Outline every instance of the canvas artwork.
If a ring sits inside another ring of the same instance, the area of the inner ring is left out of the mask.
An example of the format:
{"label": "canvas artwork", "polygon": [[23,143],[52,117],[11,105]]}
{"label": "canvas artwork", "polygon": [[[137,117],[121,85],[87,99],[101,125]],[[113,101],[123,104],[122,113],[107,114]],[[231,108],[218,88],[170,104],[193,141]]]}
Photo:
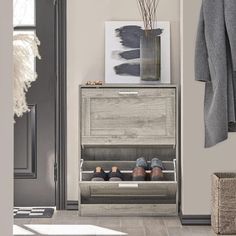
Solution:
{"label": "canvas artwork", "polygon": [[[140,31],[143,31],[143,21],[110,21],[106,22],[105,29],[105,82],[108,83],[153,83],[153,82],[142,81],[140,77]],[[160,51],[161,55],[161,72],[160,81],[154,83],[167,83],[167,84],[171,82],[170,67],[170,22],[157,22],[155,31],[159,32],[161,49]]]}

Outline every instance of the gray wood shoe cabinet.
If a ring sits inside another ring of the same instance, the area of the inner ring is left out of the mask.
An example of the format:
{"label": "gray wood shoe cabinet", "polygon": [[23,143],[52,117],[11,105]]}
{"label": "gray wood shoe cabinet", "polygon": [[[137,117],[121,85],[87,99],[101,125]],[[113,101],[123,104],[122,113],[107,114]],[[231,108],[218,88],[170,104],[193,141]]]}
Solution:
{"label": "gray wood shoe cabinet", "polygon": [[[105,85],[103,86],[80,86],[80,163],[79,186],[79,213],[83,216],[157,216],[176,215],[178,211],[178,148],[177,109],[178,105],[177,100],[177,88],[173,85],[161,86],[145,85],[147,86],[135,85]],[[162,160],[165,168],[164,173],[164,181],[146,181],[138,182],[132,181],[132,171],[135,166],[136,159],[143,156],[150,162],[152,158],[157,157]],[[96,166],[100,166],[108,173],[113,165],[118,166],[121,171],[124,175],[125,180],[118,182],[108,182],[110,181],[98,182],[90,181]]]}

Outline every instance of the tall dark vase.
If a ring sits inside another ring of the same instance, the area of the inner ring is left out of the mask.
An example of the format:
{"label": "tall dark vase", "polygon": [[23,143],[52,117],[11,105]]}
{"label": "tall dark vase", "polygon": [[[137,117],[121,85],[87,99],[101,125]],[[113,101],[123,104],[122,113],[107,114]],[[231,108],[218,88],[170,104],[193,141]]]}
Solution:
{"label": "tall dark vase", "polygon": [[141,80],[146,81],[160,81],[161,69],[161,43],[160,36],[155,35],[155,31],[153,30],[145,30],[142,35],[140,39],[140,72]]}

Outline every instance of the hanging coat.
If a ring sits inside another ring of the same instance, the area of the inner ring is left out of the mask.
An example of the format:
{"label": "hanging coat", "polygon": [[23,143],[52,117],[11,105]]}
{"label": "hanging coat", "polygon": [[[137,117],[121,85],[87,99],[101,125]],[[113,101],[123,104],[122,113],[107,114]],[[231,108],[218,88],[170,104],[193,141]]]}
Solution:
{"label": "hanging coat", "polygon": [[234,71],[236,71],[236,0],[203,0],[201,8],[196,42],[195,59],[195,80],[205,82],[204,116],[205,128],[205,147],[210,147],[228,138],[228,131],[236,132],[236,77]]}

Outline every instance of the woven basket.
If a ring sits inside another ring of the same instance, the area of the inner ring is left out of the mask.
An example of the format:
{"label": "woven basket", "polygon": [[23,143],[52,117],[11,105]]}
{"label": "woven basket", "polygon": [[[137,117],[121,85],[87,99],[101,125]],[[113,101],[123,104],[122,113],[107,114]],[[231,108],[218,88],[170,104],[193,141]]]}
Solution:
{"label": "woven basket", "polygon": [[211,222],[213,230],[218,234],[236,234],[236,173],[216,173],[212,175],[212,213]]}

